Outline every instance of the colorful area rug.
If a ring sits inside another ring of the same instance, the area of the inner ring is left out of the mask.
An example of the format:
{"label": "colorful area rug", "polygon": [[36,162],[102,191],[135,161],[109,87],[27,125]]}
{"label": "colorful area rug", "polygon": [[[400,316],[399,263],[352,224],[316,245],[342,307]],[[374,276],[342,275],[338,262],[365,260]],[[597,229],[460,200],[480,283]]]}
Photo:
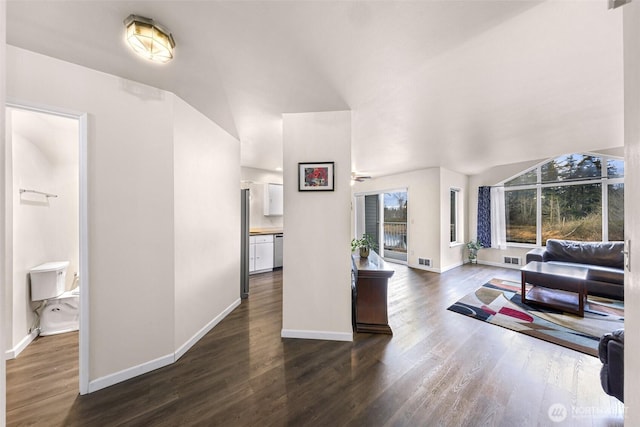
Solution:
{"label": "colorful area rug", "polygon": [[521,285],[517,282],[498,279],[492,279],[476,291],[467,295],[447,309],[452,311],[560,345],[597,357],[599,340],[602,335],[624,326],[624,302],[589,295],[585,309],[584,318],[571,314],[531,304],[521,304]]}

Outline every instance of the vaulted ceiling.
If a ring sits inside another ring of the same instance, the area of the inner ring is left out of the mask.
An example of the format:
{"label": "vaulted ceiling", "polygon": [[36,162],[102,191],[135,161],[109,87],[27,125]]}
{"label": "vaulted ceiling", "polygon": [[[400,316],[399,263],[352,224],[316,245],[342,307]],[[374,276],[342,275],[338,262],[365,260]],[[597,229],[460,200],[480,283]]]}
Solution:
{"label": "vaulted ceiling", "polygon": [[[472,174],[496,165],[554,156],[566,152],[604,149],[623,146],[622,11],[608,9],[604,1],[171,1],[7,1],[7,40],[9,44],[174,92],[240,140],[242,165],[272,170],[282,166],[282,113],[340,110],[353,111],[352,170],[373,176],[437,166]],[[176,40],[176,59],[162,66],[137,58],[125,45],[123,20],[131,13],[152,18],[171,30]]]}

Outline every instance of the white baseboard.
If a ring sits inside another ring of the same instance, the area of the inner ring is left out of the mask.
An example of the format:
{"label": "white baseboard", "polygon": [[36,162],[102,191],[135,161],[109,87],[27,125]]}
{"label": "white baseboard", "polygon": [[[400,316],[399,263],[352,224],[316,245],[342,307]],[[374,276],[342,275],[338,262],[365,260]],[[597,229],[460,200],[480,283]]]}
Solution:
{"label": "white baseboard", "polygon": [[176,361],[181,357],[194,345],[203,337],[210,331],[237,307],[241,304],[241,299],[239,298],[235,301],[222,312],[212,320],[199,331],[195,334],[186,342],[176,350],[175,355],[175,359]]}
{"label": "white baseboard", "polygon": [[446,267],[440,270],[440,273],[444,273],[445,272],[461,266],[465,263],[462,262],[458,262],[458,263],[453,264]]}
{"label": "white baseboard", "polygon": [[172,364],[185,354],[188,350],[219,323],[241,303],[240,297],[205,326],[173,353],[161,357],[141,364],[94,380],[89,382],[88,394],[127,380],[135,377]]}
{"label": "white baseboard", "polygon": [[39,330],[35,328],[31,333],[24,337],[17,345],[10,349],[5,352],[5,360],[15,359],[19,354],[38,336]]}
{"label": "white baseboard", "polygon": [[422,265],[409,265],[410,268],[419,269],[425,271],[436,273],[441,273],[440,269],[426,267]]}
{"label": "white baseboard", "polygon": [[505,268],[519,270],[525,265],[515,265],[496,262],[478,260],[478,264],[491,266]]}
{"label": "white baseboard", "polygon": [[353,332],[337,332],[321,331],[303,330],[281,329],[281,337],[284,338],[309,339],[323,340],[338,341],[353,341]]}
{"label": "white baseboard", "polygon": [[163,367],[172,364],[175,358],[175,354],[171,353],[151,361],[143,363],[139,365],[90,381],[88,393],[91,393],[127,380]]}

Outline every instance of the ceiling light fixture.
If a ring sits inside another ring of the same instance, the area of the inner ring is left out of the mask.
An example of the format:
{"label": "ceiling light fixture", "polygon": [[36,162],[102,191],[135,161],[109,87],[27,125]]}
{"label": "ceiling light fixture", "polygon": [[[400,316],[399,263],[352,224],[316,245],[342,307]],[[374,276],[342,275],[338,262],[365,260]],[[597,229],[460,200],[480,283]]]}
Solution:
{"label": "ceiling light fixture", "polygon": [[171,33],[153,20],[132,14],[123,21],[126,28],[126,40],[134,51],[145,58],[156,62],[165,63],[172,59],[175,46],[175,42]]}

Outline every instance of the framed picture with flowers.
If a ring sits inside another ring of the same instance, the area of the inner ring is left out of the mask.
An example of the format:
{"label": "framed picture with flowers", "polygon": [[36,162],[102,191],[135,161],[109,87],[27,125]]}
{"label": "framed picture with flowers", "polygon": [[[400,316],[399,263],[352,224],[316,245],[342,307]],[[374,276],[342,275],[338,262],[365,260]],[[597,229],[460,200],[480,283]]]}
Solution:
{"label": "framed picture with flowers", "polygon": [[298,175],[299,181],[299,191],[334,191],[334,162],[318,162],[314,163],[298,163],[299,167]]}

